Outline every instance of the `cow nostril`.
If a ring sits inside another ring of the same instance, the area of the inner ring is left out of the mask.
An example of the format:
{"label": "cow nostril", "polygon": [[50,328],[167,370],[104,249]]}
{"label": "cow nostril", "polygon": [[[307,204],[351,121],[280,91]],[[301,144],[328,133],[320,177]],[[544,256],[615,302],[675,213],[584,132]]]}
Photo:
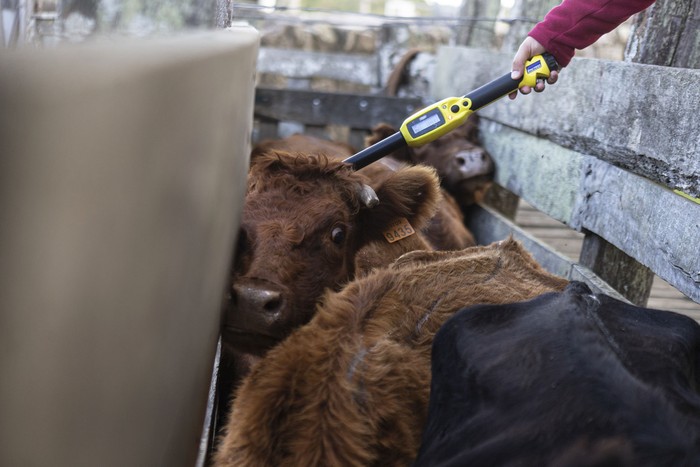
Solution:
{"label": "cow nostril", "polygon": [[277,312],[282,306],[283,301],[282,300],[281,296],[277,295],[279,296],[269,298],[263,306],[263,309],[268,312]]}
{"label": "cow nostril", "polygon": [[482,152],[481,156],[481,160],[485,162],[486,160],[487,162],[487,157],[485,153],[484,155]]}
{"label": "cow nostril", "polygon": [[456,158],[458,165],[463,166],[466,162],[464,158],[462,157],[458,157]]}
{"label": "cow nostril", "polygon": [[253,314],[257,313],[274,314],[278,313],[284,308],[285,304],[284,295],[279,291],[271,290],[266,287],[261,287],[239,284],[233,286],[233,302],[239,309],[240,313],[249,313]]}

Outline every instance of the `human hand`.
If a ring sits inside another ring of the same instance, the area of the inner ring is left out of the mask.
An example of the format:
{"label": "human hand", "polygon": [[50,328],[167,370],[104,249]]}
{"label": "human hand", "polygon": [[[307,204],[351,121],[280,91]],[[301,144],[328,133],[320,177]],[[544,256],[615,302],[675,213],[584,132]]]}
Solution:
{"label": "human hand", "polygon": [[[521,44],[513,59],[511,78],[515,80],[522,78],[525,62],[534,56],[546,52],[545,48],[536,40],[529,35]],[[558,71],[552,70],[546,83],[552,84],[556,83],[558,76]],[[544,80],[538,80],[534,90],[541,93],[545,88]],[[524,86],[519,90],[524,95],[528,94],[534,89],[529,86]],[[517,89],[508,95],[511,100],[517,98]]]}

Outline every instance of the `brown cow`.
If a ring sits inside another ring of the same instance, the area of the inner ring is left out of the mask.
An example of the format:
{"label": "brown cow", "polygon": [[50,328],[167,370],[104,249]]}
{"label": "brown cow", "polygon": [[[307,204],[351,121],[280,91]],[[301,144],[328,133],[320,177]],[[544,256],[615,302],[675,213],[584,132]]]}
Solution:
{"label": "brown cow", "polygon": [[[222,329],[223,340],[234,366],[232,370],[233,386],[254,361],[283,339],[295,328],[309,321],[320,298],[326,289],[338,290],[357,273],[355,263],[357,252],[363,247],[381,242],[381,247],[371,246],[374,256],[360,264],[367,268],[384,265],[408,251],[432,248],[420,232],[431,221],[440,201],[439,182],[433,168],[405,167],[373,183],[374,191],[368,188],[369,179],[338,159],[332,159],[322,155],[293,154],[268,149],[266,153],[256,154],[251,163],[236,260],[233,270],[231,295]],[[402,233],[416,233],[388,244],[384,233],[389,230],[388,236],[400,238]],[[399,219],[405,219],[399,227],[388,228]],[[370,195],[376,193],[379,205]]]}
{"label": "brown cow", "polygon": [[547,292],[562,290],[568,282],[546,272],[512,239],[485,247],[475,247],[457,252],[411,252],[398,259],[394,264],[350,283],[340,292],[327,294],[310,323],[298,329],[254,367],[239,389],[226,432],[216,456],[216,466],[269,466],[292,465],[317,466],[407,466],[416,455],[426,417],[430,382],[430,358],[432,338],[440,326],[461,307],[479,303],[495,304],[524,300]]}
{"label": "brown cow", "polygon": [[[473,236],[464,225],[464,218],[458,204],[448,191],[441,189],[441,198],[436,212],[423,232],[429,245],[433,248],[439,250],[459,250],[476,244]],[[353,147],[345,143],[327,140],[304,134],[294,134],[283,139],[267,140],[257,144],[252,153],[252,158],[273,150],[279,150],[309,154],[320,154],[335,158],[344,159],[351,156],[356,152]],[[391,157],[386,157],[358,171],[368,177],[370,186],[374,187],[384,182],[397,171],[409,165],[416,165],[411,162],[403,162]],[[374,267],[384,266],[388,263],[381,252],[386,246],[374,244],[371,248],[363,249],[358,261],[359,272],[364,272]]]}
{"label": "brown cow", "polygon": [[[479,145],[477,132],[478,115],[472,115],[463,125],[432,142],[417,148],[408,147],[395,151],[390,155],[395,159],[412,164],[423,164],[435,167],[441,179],[441,184],[457,201],[463,208],[481,200],[489,187],[493,178],[494,164],[489,154]],[[365,139],[368,146],[384,139],[393,134],[398,130],[387,124],[380,124],[375,127],[371,135]]]}

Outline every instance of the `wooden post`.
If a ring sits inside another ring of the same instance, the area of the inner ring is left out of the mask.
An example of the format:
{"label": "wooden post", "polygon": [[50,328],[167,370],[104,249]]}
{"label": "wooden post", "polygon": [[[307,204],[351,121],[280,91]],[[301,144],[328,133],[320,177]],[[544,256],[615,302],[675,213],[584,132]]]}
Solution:
{"label": "wooden post", "polygon": [[669,0],[658,1],[646,10],[638,14],[634,22],[625,52],[625,60],[632,62],[665,66],[696,69],[700,68],[700,0]]}
{"label": "wooden post", "polygon": [[515,218],[520,198],[507,189],[495,184],[494,184],[488,189],[483,203],[493,208],[510,220],[514,220]]}
{"label": "wooden post", "polygon": [[[658,2],[636,16],[625,51],[625,61],[631,62],[683,68],[700,68],[700,0],[669,0]],[[635,304],[644,306],[649,296],[654,276],[652,271],[596,235],[587,233],[579,261],[590,268]]]}
{"label": "wooden post", "polygon": [[590,269],[631,302],[639,306],[645,306],[649,297],[654,275],[652,271],[602,238],[587,231],[583,244],[579,262]]}

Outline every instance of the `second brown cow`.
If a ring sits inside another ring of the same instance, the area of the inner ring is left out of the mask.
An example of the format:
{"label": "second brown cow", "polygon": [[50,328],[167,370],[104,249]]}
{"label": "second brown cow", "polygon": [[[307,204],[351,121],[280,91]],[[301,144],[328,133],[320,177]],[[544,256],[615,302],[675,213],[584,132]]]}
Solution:
{"label": "second brown cow", "polygon": [[389,267],[352,282],[339,292],[327,295],[310,323],[300,328],[270,352],[245,380],[237,394],[232,414],[217,456],[217,466],[268,466],[291,465],[318,466],[403,466],[410,465],[417,451],[426,417],[430,382],[430,355],[433,336],[440,326],[460,308],[477,303],[505,303],[528,299],[546,292],[562,290],[568,282],[545,272],[513,239],[486,247],[474,247],[458,252],[414,252],[406,254]]}

